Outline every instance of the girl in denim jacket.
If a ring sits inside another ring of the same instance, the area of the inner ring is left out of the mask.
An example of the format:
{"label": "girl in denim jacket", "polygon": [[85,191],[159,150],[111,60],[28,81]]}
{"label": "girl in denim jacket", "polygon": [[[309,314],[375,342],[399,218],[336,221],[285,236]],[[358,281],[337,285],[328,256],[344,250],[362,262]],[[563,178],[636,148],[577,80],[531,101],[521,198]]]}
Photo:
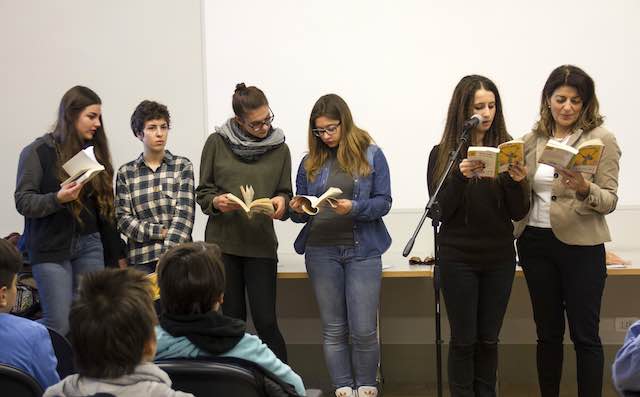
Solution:
{"label": "girl in denim jacket", "polygon": [[323,326],[323,345],[327,364],[338,397],[377,396],[376,380],[379,352],[376,323],[382,272],[381,255],[390,247],[391,239],[381,218],[389,212],[392,203],[388,165],[382,150],[373,143],[369,134],[354,124],[350,110],[344,100],[335,94],[328,94],[320,98],[313,107],[310,118],[308,135],[309,153],[301,162],[296,178],[296,195],[320,196],[330,187],[340,188],[342,192],[330,206],[323,206],[314,217],[303,212],[301,199],[295,198],[290,202],[292,221],[306,224],[295,242],[296,253],[305,254],[306,268],[315,291]]}

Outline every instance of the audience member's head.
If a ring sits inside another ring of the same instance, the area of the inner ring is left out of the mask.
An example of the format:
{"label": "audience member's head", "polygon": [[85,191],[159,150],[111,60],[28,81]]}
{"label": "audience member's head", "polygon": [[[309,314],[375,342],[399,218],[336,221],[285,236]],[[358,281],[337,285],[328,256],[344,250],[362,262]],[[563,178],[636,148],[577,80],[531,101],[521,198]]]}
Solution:
{"label": "audience member's head", "polygon": [[213,310],[217,311],[222,302],[225,285],[225,275],[219,247],[214,244],[198,242],[181,244],[171,248],[160,258],[157,271],[160,296],[164,311],[168,314],[181,315],[204,314]]}
{"label": "audience member's head", "polygon": [[150,292],[150,283],[145,274],[133,269],[106,269],[106,270],[85,275],[81,280],[77,299],[72,306],[69,318],[71,334],[71,341],[75,351],[76,365],[79,375],[94,378],[114,378],[133,373],[136,366],[145,361],[151,361],[155,355],[156,343],[154,328],[157,320]]}
{"label": "audience member's head", "polygon": [[17,291],[16,289],[17,275],[21,268],[22,264],[22,257],[14,245],[6,239],[0,239],[0,313],[7,313],[11,311],[15,303]]}

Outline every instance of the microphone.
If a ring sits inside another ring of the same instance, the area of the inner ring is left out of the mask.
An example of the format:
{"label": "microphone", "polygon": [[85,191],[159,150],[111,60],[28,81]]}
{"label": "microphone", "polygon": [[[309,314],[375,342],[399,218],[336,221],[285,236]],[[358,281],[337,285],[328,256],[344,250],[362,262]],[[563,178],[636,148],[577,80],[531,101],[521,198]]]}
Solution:
{"label": "microphone", "polygon": [[470,130],[478,126],[478,124],[482,121],[482,117],[478,114],[474,114],[473,116],[464,122],[463,127],[464,130]]}

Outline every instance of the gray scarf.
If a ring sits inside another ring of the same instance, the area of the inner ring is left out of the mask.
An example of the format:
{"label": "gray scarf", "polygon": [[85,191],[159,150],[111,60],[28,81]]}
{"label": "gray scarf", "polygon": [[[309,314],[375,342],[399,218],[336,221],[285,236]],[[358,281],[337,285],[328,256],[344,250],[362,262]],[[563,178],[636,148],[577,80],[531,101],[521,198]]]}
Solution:
{"label": "gray scarf", "polygon": [[242,129],[232,117],[221,126],[215,128],[215,132],[221,135],[228,144],[232,152],[243,161],[248,162],[255,162],[264,154],[281,146],[285,141],[285,137],[283,131],[279,128],[271,128],[267,136],[261,139],[243,131]]}

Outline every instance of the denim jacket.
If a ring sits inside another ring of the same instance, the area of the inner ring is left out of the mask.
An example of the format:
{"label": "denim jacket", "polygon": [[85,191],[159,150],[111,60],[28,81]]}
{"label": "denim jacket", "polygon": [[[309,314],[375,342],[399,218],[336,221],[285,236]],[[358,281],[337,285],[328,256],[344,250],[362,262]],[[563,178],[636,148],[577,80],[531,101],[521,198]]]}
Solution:
{"label": "denim jacket", "polygon": [[[373,171],[367,176],[354,178],[354,185],[351,211],[347,215],[354,219],[353,231],[356,257],[364,258],[382,255],[389,247],[391,243],[391,238],[381,218],[388,213],[392,204],[389,167],[382,151],[378,146],[371,144],[367,150],[367,159]],[[305,166],[306,155],[301,162],[297,173],[296,184],[296,195],[304,195],[321,196],[328,188],[327,183],[329,172],[329,164],[325,163],[319,172],[318,176],[312,182],[308,181]],[[310,229],[310,225],[313,220],[311,216],[290,211],[291,219],[297,223],[306,223],[297,238],[294,244],[295,251],[299,254],[304,254]]]}

